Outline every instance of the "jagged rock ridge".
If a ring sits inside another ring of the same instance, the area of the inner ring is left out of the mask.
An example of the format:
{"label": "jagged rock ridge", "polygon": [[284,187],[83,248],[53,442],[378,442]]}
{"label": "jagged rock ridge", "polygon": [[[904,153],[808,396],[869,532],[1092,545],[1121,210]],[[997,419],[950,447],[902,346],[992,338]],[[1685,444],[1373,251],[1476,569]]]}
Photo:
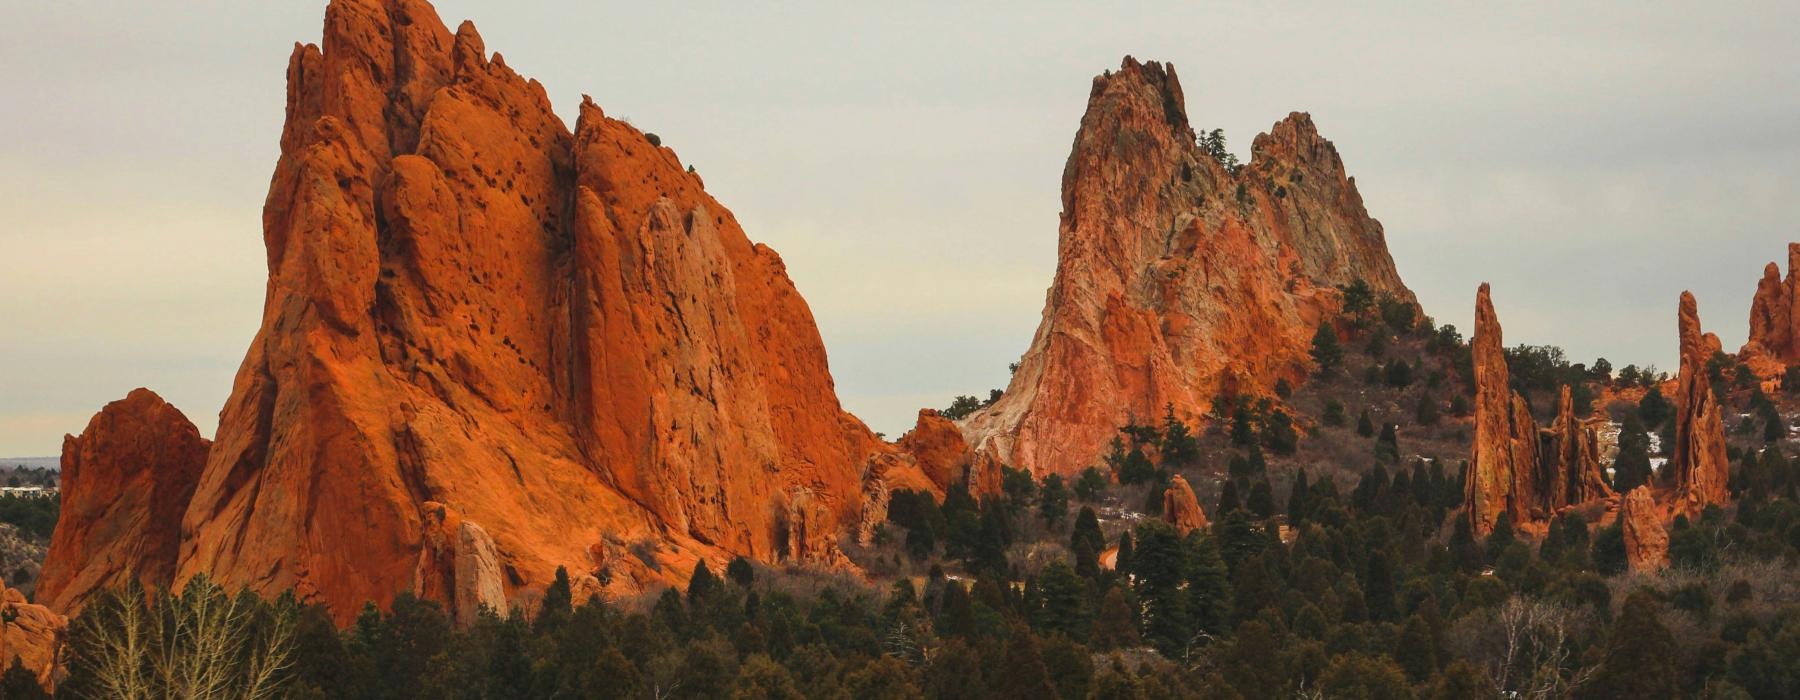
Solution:
{"label": "jagged rock ridge", "polygon": [[1127,58],[1119,70],[1096,78],[1064,172],[1057,270],[1038,331],[1001,399],[962,423],[971,444],[1003,461],[1039,472],[1073,473],[1094,463],[1114,431],[1133,417],[1156,416],[1169,404],[1186,420],[1201,417],[1221,390],[1265,394],[1278,379],[1301,380],[1309,366],[1308,343],[1317,324],[1339,306],[1338,286],[1363,278],[1373,290],[1416,305],[1387,252],[1382,228],[1367,212],[1333,145],[1319,136],[1308,114],[1294,113],[1254,140],[1252,161],[1234,173],[1198,146],[1174,67]]}
{"label": "jagged rock ridge", "polygon": [[[204,573],[225,585],[324,603],[344,622],[370,600],[384,605],[402,591],[417,591],[466,611],[535,594],[562,565],[584,586],[626,591],[685,578],[696,563],[735,556],[843,564],[836,537],[879,509],[864,507],[864,494],[884,494],[874,462],[911,464],[839,407],[815,322],[774,251],[753,242],[672,151],[586,100],[572,132],[553,112],[544,87],[513,72],[466,21],[452,34],[424,0],[333,0],[327,9],[321,45],[296,45],[289,60],[286,124],[263,215],[269,281],[262,325],[244,359],[184,513],[146,528],[145,540],[178,541],[173,583]],[[61,566],[83,570],[112,545],[96,541],[60,552]]]}

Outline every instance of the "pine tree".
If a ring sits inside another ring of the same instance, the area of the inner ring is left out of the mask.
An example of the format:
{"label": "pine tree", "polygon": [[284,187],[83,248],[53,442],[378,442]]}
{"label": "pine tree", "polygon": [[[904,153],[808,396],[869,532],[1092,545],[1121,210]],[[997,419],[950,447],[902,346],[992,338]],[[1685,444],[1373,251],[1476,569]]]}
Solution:
{"label": "pine tree", "polygon": [[1385,423],[1376,442],[1375,452],[1377,457],[1391,463],[1397,462],[1399,458],[1399,449],[1397,443],[1396,425],[1392,423]]}
{"label": "pine tree", "polygon": [[1365,407],[1359,415],[1356,431],[1359,436],[1367,438],[1375,435],[1375,428],[1372,420],[1369,415],[1368,411]]}
{"label": "pine tree", "polygon": [[1173,528],[1160,522],[1151,522],[1139,527],[1133,565],[1137,595],[1144,609],[1144,637],[1166,656],[1175,656],[1186,650],[1191,623],[1186,597],[1181,589],[1185,576],[1186,565],[1181,541]]}
{"label": "pine tree", "polygon": [[1058,632],[1073,638],[1086,638],[1089,614],[1087,586],[1084,579],[1076,574],[1066,563],[1059,561],[1050,564],[1037,576],[1037,586],[1041,604],[1037,609],[1033,620],[1035,628],[1047,632]]}
{"label": "pine tree", "polygon": [[991,697],[1007,700],[1046,700],[1057,697],[1057,691],[1050,679],[1049,672],[1041,654],[1036,638],[1029,630],[1021,625],[1015,625],[1009,632],[1001,666],[1006,672],[996,674],[990,687]]}
{"label": "pine tree", "polygon": [[1415,682],[1423,682],[1436,673],[1438,661],[1434,636],[1428,621],[1421,614],[1414,614],[1408,618],[1397,639],[1394,654],[1395,659],[1408,676]]}
{"label": "pine tree", "polygon": [[1192,464],[1198,458],[1198,445],[1185,423],[1176,417],[1172,402],[1165,405],[1164,431],[1161,440],[1161,456],[1163,468],[1174,469]]}
{"label": "pine tree", "polygon": [[1337,332],[1329,320],[1323,320],[1319,323],[1312,340],[1312,357],[1320,375],[1328,375],[1339,367],[1343,358],[1343,351],[1338,339]]}
{"label": "pine tree", "polygon": [[1308,479],[1306,471],[1303,467],[1298,471],[1294,484],[1291,486],[1287,504],[1286,513],[1290,525],[1297,527],[1306,520],[1305,500],[1309,489]]}
{"label": "pine tree", "polygon": [[1622,423],[1618,439],[1618,452],[1614,463],[1613,486],[1617,492],[1623,494],[1651,481],[1652,469],[1649,459],[1649,440],[1645,426],[1634,413],[1628,413]]}
{"label": "pine tree", "polygon": [[1682,694],[1678,668],[1669,661],[1677,657],[1677,646],[1672,634],[1661,622],[1657,603],[1649,592],[1638,590],[1628,597],[1608,636],[1604,657],[1596,676],[1587,687],[1594,698],[1654,698],[1677,697]]}
{"label": "pine tree", "polygon": [[1051,474],[1044,477],[1042,485],[1039,489],[1039,515],[1045,522],[1054,527],[1060,524],[1066,515],[1069,503],[1069,495],[1061,476],[1056,474]]}
{"label": "pine tree", "polygon": [[1141,640],[1138,629],[1138,613],[1128,599],[1126,591],[1118,586],[1112,586],[1102,597],[1097,615],[1094,620],[1091,642],[1094,648],[1103,651],[1140,646]]}

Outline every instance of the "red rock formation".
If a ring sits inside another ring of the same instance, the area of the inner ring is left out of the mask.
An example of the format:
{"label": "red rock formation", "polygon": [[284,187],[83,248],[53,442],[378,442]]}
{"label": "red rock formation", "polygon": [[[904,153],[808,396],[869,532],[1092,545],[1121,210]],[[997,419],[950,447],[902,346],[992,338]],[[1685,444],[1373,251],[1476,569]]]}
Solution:
{"label": "red rock formation", "polygon": [[205,464],[210,444],[181,412],[147,389],[140,388],[101,409],[79,436],[65,436],[62,458],[62,507],[36,590],[37,599],[54,609],[72,614],[78,611],[91,595],[135,580],[148,589],[168,589],[174,580],[180,544],[180,523]]}
{"label": "red rock formation", "polygon": [[1333,146],[1318,135],[1309,116],[1296,112],[1254,141],[1252,162],[1233,173],[1199,147],[1185,112],[1182,89],[1172,67],[1127,58],[1119,71],[1096,78],[1063,178],[1058,268],[1036,336],[1000,401],[964,421],[964,432],[978,449],[1033,472],[1072,474],[1096,463],[1107,442],[1131,416],[1159,415],[1167,404],[1192,423],[1222,390],[1264,394],[1278,379],[1301,380],[1310,365],[1309,343],[1319,321],[1335,310],[1340,296],[1334,287],[1364,278],[1374,290],[1413,303],[1386,250],[1381,225],[1369,217]]}
{"label": "red rock formation", "polygon": [[0,662],[9,667],[16,657],[25,669],[35,674],[40,685],[47,691],[54,691],[62,663],[67,634],[68,618],[54,612],[44,605],[28,603],[21,591],[1,586],[4,590],[0,592]]}
{"label": "red rock formation", "polygon": [[1208,527],[1209,521],[1190,486],[1182,476],[1176,474],[1163,494],[1163,520],[1174,526],[1178,532],[1184,535],[1194,530]]}
{"label": "red rock formation", "polygon": [[1788,275],[1783,279],[1778,265],[1772,262],[1767,265],[1757,287],[1750,314],[1748,342],[1739,350],[1739,359],[1766,382],[1778,382],[1785,372],[1786,367],[1800,364],[1800,291],[1800,243],[1790,243],[1788,247]]}
{"label": "red rock formation", "polygon": [[1610,498],[1615,495],[1605,479],[1599,460],[1599,440],[1597,428],[1582,421],[1574,412],[1571,388],[1565,384],[1561,389],[1558,414],[1547,433],[1549,448],[1543,453],[1546,463],[1548,509],[1553,513],[1566,507],[1590,501]]}
{"label": "red rock formation", "polygon": [[1652,572],[1666,567],[1669,542],[1659,509],[1654,501],[1649,485],[1641,485],[1626,494],[1618,516],[1623,530],[1628,565],[1631,571]]}
{"label": "red rock formation", "polygon": [[970,447],[955,424],[934,409],[920,409],[914,428],[901,437],[896,443],[899,448],[912,456],[925,477],[933,484],[940,495],[965,471],[970,461]]}
{"label": "red rock formation", "polygon": [[[450,33],[424,0],[334,0],[327,9],[322,46],[296,45],[288,66],[287,118],[263,216],[269,278],[263,323],[242,364],[198,483],[188,470],[205,445],[190,436],[93,452],[156,457],[145,466],[89,457],[79,441],[66,540],[49,566],[50,590],[65,602],[130,573],[178,584],[199,573],[271,596],[291,589],[346,622],[369,600],[385,605],[399,591],[417,589],[450,604],[508,600],[542,589],[558,566],[626,591],[665,581],[684,581],[694,565],[738,555],[842,565],[835,538],[861,515],[872,459],[893,451],[838,405],[817,328],[776,253],[751,241],[671,151],[587,101],[571,134],[542,88],[488,54],[472,24]],[[134,485],[147,501],[132,500],[118,487]],[[126,467],[156,473],[153,484]]]}
{"label": "red rock formation", "polygon": [[1679,511],[1697,516],[1706,505],[1726,503],[1730,498],[1727,486],[1728,469],[1721,407],[1706,376],[1706,364],[1719,349],[1717,336],[1702,333],[1695,300],[1691,293],[1683,291],[1677,312],[1680,343],[1680,369],[1675,401],[1675,438],[1669,470]]}
{"label": "red rock formation", "polygon": [[1538,432],[1525,399],[1510,389],[1501,328],[1491,302],[1489,284],[1483,283],[1478,289],[1474,330],[1471,340],[1476,392],[1474,404],[1475,430],[1467,469],[1465,507],[1476,537],[1488,535],[1501,513],[1511,513],[1514,523],[1528,523],[1544,513],[1532,511],[1542,505],[1543,485],[1539,483],[1540,466]]}

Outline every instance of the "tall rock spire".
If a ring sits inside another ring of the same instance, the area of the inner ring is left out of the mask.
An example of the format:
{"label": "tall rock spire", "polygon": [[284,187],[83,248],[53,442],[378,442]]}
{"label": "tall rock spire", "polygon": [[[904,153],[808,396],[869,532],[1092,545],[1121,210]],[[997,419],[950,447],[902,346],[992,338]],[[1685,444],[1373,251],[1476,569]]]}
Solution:
{"label": "tall rock spire", "polygon": [[1599,462],[1598,431],[1575,414],[1571,386],[1563,385],[1560,392],[1557,415],[1547,432],[1552,447],[1544,456],[1548,489],[1546,505],[1550,512],[1588,501],[1609,498],[1616,495],[1606,481]]}
{"label": "tall rock spire", "polygon": [[1533,510],[1543,508],[1538,432],[1526,401],[1510,388],[1501,329],[1491,301],[1489,284],[1481,284],[1477,294],[1474,332],[1471,339],[1476,395],[1474,406],[1475,429],[1465,483],[1465,507],[1473,532],[1479,537],[1490,533],[1501,513],[1510,513],[1515,524],[1534,520]]}
{"label": "tall rock spire", "polygon": [[1677,509],[1695,516],[1708,504],[1722,504],[1730,500],[1727,486],[1728,468],[1721,407],[1707,378],[1706,364],[1721,349],[1717,336],[1702,332],[1695,300],[1691,293],[1683,291],[1678,308],[1678,324],[1680,343],[1680,364],[1675,413],[1675,435],[1673,455],[1669,467],[1677,501]]}
{"label": "tall rock spire", "polygon": [[1318,135],[1310,116],[1294,112],[1253,142],[1251,163],[1232,169],[1202,148],[1188,118],[1183,91],[1173,66],[1126,58],[1119,69],[1096,78],[1063,175],[1058,265],[1038,330],[1002,398],[963,423],[970,444],[1013,465],[1039,472],[1071,473],[1095,464],[1114,431],[1133,417],[1158,415],[1169,405],[1182,419],[1197,420],[1221,392],[1267,393],[1279,379],[1301,380],[1309,369],[1308,345],[1318,322],[1337,310],[1340,286],[1364,279],[1374,291],[1416,305],[1387,252],[1383,229],[1367,212],[1333,145]]}

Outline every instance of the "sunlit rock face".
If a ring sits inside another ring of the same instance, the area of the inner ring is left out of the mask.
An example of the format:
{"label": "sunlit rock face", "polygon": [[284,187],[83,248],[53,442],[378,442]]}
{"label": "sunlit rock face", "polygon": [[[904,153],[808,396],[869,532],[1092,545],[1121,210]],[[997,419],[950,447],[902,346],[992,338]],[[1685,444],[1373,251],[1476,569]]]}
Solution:
{"label": "sunlit rock face", "polygon": [[[385,605],[399,592],[419,591],[458,608],[496,607],[546,586],[560,565],[575,578],[626,592],[687,578],[695,564],[735,556],[843,565],[836,539],[865,515],[864,495],[887,493],[869,480],[874,458],[906,460],[839,407],[815,321],[774,251],[753,242],[669,147],[586,101],[570,131],[542,88],[487,51],[472,23],[450,32],[424,0],[334,0],[326,10],[322,43],[295,46],[287,68],[287,114],[263,215],[268,281],[262,324],[246,353],[211,448],[152,478],[156,517],[132,533],[90,529],[81,555],[64,558],[78,589],[127,569],[178,583],[200,574],[270,596],[291,590],[347,621],[369,600]],[[154,550],[154,562],[105,560],[96,553]]]}
{"label": "sunlit rock face", "polygon": [[1729,501],[1727,459],[1721,405],[1706,377],[1706,363],[1720,348],[1720,341],[1712,334],[1702,332],[1695,300],[1691,293],[1683,291],[1678,308],[1678,327],[1680,342],[1680,367],[1677,393],[1675,397],[1675,437],[1669,471],[1678,510],[1696,517],[1708,504],[1722,504]]}
{"label": "sunlit rock face", "polygon": [[1168,405],[1184,420],[1197,420],[1221,390],[1262,394],[1282,378],[1297,382],[1308,374],[1310,339],[1319,321],[1335,312],[1341,300],[1336,287],[1362,278],[1376,291],[1416,305],[1393,265],[1380,223],[1370,218],[1333,145],[1318,135],[1309,115],[1295,112],[1253,141],[1251,162],[1233,172],[1200,147],[1188,119],[1183,93],[1173,66],[1127,58],[1118,71],[1096,77],[1063,177],[1057,270],[1036,336],[1000,400],[962,423],[971,444],[1009,464],[1041,473],[1071,474],[1095,463],[1116,428],[1132,419],[1161,415]]}
{"label": "sunlit rock face", "polygon": [[61,511],[35,592],[37,600],[58,611],[74,615],[96,594],[136,582],[149,590],[169,588],[175,576],[181,541],[180,523],[205,466],[210,445],[187,417],[152,391],[141,388],[108,405],[93,417],[79,436],[65,436],[61,464]]}

